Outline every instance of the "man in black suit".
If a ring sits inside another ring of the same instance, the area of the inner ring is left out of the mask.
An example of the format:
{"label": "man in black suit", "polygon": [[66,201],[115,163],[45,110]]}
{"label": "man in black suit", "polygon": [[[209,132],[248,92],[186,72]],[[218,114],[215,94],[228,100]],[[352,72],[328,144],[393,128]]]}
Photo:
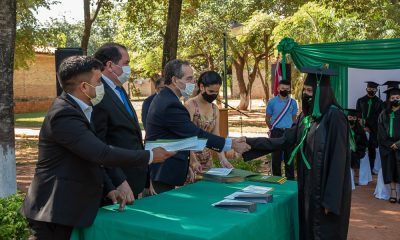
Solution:
{"label": "man in black suit", "polygon": [[[154,98],[150,106],[146,122],[146,140],[169,139],[177,139],[197,136],[200,138],[208,138],[207,147],[218,152],[229,150],[233,148],[237,152],[242,153],[249,150],[250,146],[246,144],[244,138],[233,139],[220,137],[204,131],[192,123],[189,113],[179,99],[181,96],[186,97],[191,95],[195,87],[193,75],[193,70],[188,61],[177,60],[173,60],[166,64],[164,71],[165,83],[165,88],[158,94]],[[150,165],[150,171],[151,177],[155,191],[159,193],[174,189],[177,186],[183,185],[186,179],[189,165],[189,151],[180,151],[175,156],[168,159],[163,164],[155,163]]]}
{"label": "man in black suit", "polygon": [[91,57],[81,56],[67,58],[60,66],[58,74],[60,83],[64,91],[60,96],[55,99],[46,116],[39,135],[39,156],[34,177],[20,212],[27,218],[35,239],[55,239],[60,240],[69,239],[73,227],[86,227],[91,225],[96,215],[102,195],[106,195],[115,202],[119,200],[122,211],[126,200],[125,196],[115,189],[109,192],[105,189],[103,166],[124,166],[133,165],[144,168],[151,162],[157,163],[174,154],[159,148],[153,152],[142,150],[128,150],[107,145],[97,138],[90,121],[91,117],[92,107],[100,102],[104,93],[100,79],[102,66],[100,62]]}
{"label": "man in black suit", "polygon": [[142,107],[142,114],[141,112],[142,118],[142,122],[145,129],[146,129],[146,120],[149,108],[154,98],[164,87],[164,78],[160,78],[155,81],[155,93],[144,100]]}
{"label": "man in black suit", "polygon": [[[131,71],[129,65],[130,60],[128,52],[125,46],[115,43],[106,43],[97,50],[94,57],[102,63],[104,68],[102,72],[101,80],[104,86],[105,94],[102,102],[95,106],[93,110],[93,123],[96,130],[97,136],[107,144],[131,150],[144,150],[141,130],[136,113],[123,86],[124,83],[129,79]],[[143,168],[133,165],[121,168],[106,168],[107,175],[109,176],[114,187],[126,194],[129,202],[131,202],[141,194],[145,187],[150,188],[150,183],[148,180],[148,167]]]}

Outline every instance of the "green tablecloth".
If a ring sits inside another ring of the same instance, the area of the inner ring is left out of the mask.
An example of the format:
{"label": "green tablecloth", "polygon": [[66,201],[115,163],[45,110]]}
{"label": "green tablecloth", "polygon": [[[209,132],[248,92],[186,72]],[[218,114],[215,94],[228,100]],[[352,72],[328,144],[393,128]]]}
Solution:
{"label": "green tablecloth", "polygon": [[[175,240],[192,239],[227,239],[231,240],[240,239],[286,239],[298,239],[298,217],[297,182],[289,181],[282,185],[248,182],[229,184],[202,181],[158,195],[138,200],[132,205],[127,207],[124,212],[113,212],[108,210],[100,209],[94,223],[91,227],[82,229],[75,229],[70,240],[100,240],[105,239],[109,240],[120,239],[152,239],[156,240],[167,239]],[[226,196],[248,185],[258,185],[274,187],[273,196],[273,203],[263,204],[257,204],[257,211],[253,213],[244,213],[214,208],[211,204],[221,200]]]}

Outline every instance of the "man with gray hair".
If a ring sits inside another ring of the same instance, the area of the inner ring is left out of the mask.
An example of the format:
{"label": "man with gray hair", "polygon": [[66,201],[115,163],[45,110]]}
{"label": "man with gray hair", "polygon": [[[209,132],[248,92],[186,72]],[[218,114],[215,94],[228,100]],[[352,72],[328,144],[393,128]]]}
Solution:
{"label": "man with gray hair", "polygon": [[[192,123],[188,111],[180,101],[180,97],[187,97],[191,95],[195,87],[195,81],[193,75],[193,70],[188,61],[180,60],[172,60],[166,64],[164,71],[165,83],[165,88],[158,94],[154,98],[148,112],[146,123],[146,140],[169,139],[178,139],[196,136],[200,138],[204,138],[208,139],[206,147],[218,152],[231,150],[233,148],[236,152],[241,153],[250,150],[250,146],[246,144],[244,138],[232,139],[229,138],[225,139],[202,130]],[[189,151],[180,151],[173,157],[169,158],[163,163],[155,163],[150,165],[150,173],[155,191],[159,193],[174,189],[177,186],[182,186],[185,182],[188,171],[189,163]]]}

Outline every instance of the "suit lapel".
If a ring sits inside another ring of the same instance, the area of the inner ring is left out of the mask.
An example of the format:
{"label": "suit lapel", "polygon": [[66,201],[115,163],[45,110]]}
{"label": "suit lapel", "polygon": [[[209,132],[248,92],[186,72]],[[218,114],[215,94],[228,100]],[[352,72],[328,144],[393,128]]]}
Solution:
{"label": "suit lapel", "polygon": [[[114,103],[124,114],[128,119],[134,126],[137,130],[137,131],[140,135],[141,140],[142,138],[142,136],[140,126],[137,119],[136,119],[128,112],[120,98],[119,98],[111,87],[102,79],[101,79],[105,87],[106,95],[110,96],[110,98]],[[135,115],[136,117],[136,113],[131,104],[129,100],[128,103]]]}
{"label": "suit lapel", "polygon": [[77,109],[79,113],[80,113],[82,117],[86,122],[89,127],[90,130],[94,133],[96,133],[95,129],[91,121],[90,123],[86,116],[82,110],[73,98],[69,96],[66,92],[62,92],[62,94],[60,96],[61,100],[62,99],[71,105],[76,109]]}

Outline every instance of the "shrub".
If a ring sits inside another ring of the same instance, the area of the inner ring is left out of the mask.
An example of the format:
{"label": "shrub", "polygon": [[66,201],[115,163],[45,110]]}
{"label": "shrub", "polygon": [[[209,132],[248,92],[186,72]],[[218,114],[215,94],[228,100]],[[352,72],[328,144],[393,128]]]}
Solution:
{"label": "shrub", "polygon": [[13,240],[27,239],[30,234],[29,230],[28,225],[24,217],[19,213],[19,209],[21,206],[24,199],[24,196],[20,194],[16,194],[5,198],[0,198],[0,240],[8,240],[15,239]]}

